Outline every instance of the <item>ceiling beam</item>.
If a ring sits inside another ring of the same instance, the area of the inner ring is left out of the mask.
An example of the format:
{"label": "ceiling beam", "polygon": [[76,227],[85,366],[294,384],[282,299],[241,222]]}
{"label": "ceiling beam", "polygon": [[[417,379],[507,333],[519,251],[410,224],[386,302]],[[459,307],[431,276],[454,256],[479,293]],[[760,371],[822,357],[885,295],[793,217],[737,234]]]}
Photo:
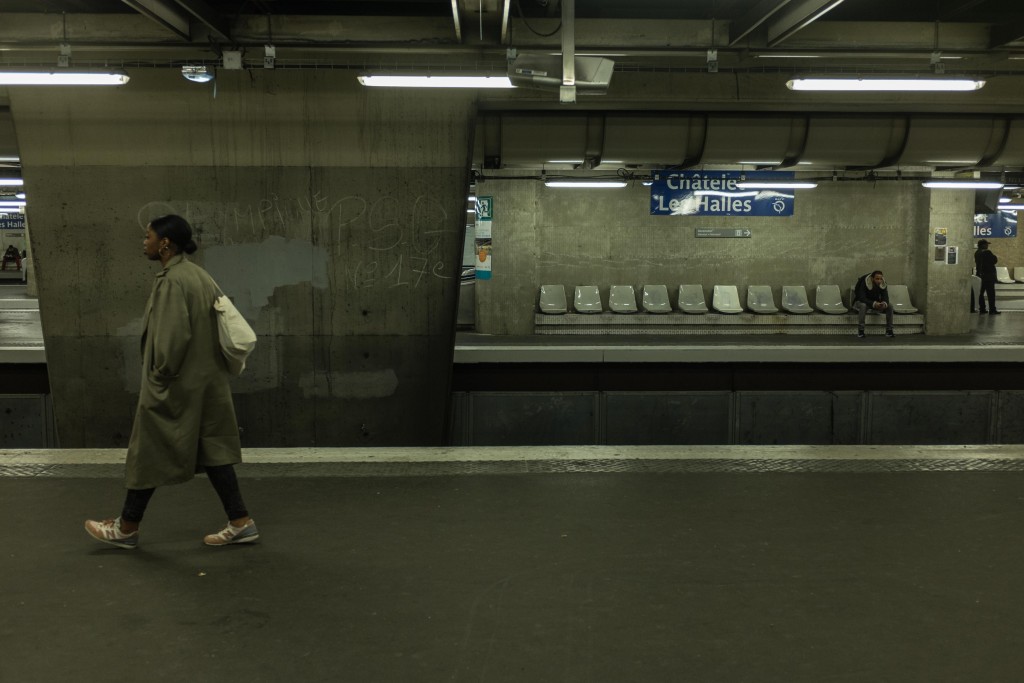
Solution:
{"label": "ceiling beam", "polygon": [[222,42],[231,42],[229,23],[221,14],[212,8],[203,0],[131,0],[121,0],[125,4],[173,32],[186,41],[192,41],[191,23],[193,18],[208,28],[210,37]]}
{"label": "ceiling beam", "polygon": [[509,17],[511,0],[502,0],[502,13],[500,36],[500,45],[508,45],[508,33]]}
{"label": "ceiling beam", "polygon": [[1024,16],[1018,15],[1017,16],[1007,17],[1000,23],[992,27],[991,39],[989,47],[993,49],[1006,46],[1010,43],[1024,40]]}
{"label": "ceiling beam", "polygon": [[773,15],[788,4],[791,0],[762,0],[742,16],[729,23],[729,45],[734,45],[759,27]]}
{"label": "ceiling beam", "polygon": [[463,42],[462,34],[461,17],[460,0],[451,0],[451,5],[456,39],[459,43]]}
{"label": "ceiling beam", "polygon": [[967,14],[976,7],[986,2],[986,0],[945,0],[940,3],[936,19],[942,21],[948,21]]}
{"label": "ceiling beam", "polygon": [[207,27],[210,32],[211,37],[224,42],[232,42],[230,31],[230,23],[222,14],[210,6],[203,0],[174,0],[178,5],[194,18]]}
{"label": "ceiling beam", "polygon": [[843,2],[843,0],[794,0],[785,6],[784,10],[766,27],[767,46],[773,47],[784,41],[812,23]]}
{"label": "ceiling beam", "polygon": [[122,0],[126,5],[170,30],[186,41],[191,41],[190,20],[178,8],[162,0]]}

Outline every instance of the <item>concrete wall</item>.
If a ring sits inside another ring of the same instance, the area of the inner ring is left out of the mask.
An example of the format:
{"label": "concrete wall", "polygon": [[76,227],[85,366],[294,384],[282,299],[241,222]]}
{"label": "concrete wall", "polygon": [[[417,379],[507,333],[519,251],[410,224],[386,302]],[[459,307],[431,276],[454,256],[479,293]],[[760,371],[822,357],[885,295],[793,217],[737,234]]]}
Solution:
{"label": "concrete wall", "polygon": [[186,216],[199,233],[196,261],[208,269],[254,325],[260,339],[248,371],[234,384],[244,445],[427,445],[444,443],[455,307],[462,248],[468,156],[475,105],[466,95],[381,92],[359,86],[352,71],[219,71],[216,89],[189,83],[171,70],[140,70],[120,89],[11,89],[10,98],[31,206],[29,213],[45,340],[60,442],[65,447],[125,445],[138,392],[140,319],[157,267],[141,256],[142,229],[152,217],[172,212]]}
{"label": "concrete wall", "polygon": [[[598,284],[607,307],[608,287],[613,284],[667,284],[674,304],[679,284],[702,283],[708,300],[714,284],[737,284],[744,298],[746,285],[769,284],[778,296],[781,285],[805,285],[811,295],[817,284],[838,284],[845,293],[859,275],[881,268],[890,282],[908,285],[915,304],[928,315],[936,314],[962,291],[967,311],[968,279],[973,262],[971,244],[972,194],[957,190],[933,194],[918,182],[826,183],[813,190],[798,190],[793,217],[736,218],[650,215],[649,189],[638,182],[623,190],[580,190],[547,188],[538,181],[489,179],[477,186],[478,195],[495,197],[492,236],[492,280],[477,282],[477,331],[497,335],[531,335],[539,284],[563,284],[569,294],[577,284]],[[958,266],[930,265],[934,253],[931,229],[938,226],[949,228],[949,242],[961,247],[961,262]],[[928,334],[959,334],[970,329],[967,315],[937,317]],[[695,238],[696,227],[750,228],[753,237],[745,239]]]}

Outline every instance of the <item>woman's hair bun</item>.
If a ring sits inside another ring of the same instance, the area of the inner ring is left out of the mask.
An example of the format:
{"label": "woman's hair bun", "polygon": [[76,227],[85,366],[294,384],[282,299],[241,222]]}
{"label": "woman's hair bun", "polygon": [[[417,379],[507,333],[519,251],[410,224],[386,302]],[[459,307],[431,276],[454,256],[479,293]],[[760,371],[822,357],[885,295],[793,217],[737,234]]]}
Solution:
{"label": "woman's hair bun", "polygon": [[188,254],[194,253],[197,249],[197,244],[193,240],[189,239],[187,243],[182,248],[185,253]]}

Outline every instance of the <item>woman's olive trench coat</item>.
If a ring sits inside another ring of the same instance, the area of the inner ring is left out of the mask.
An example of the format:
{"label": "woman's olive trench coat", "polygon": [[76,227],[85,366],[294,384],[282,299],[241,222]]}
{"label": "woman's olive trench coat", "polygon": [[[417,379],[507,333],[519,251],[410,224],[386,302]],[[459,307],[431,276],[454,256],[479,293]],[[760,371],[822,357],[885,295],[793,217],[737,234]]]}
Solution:
{"label": "woman's olive trench coat", "polygon": [[220,349],[214,301],[219,294],[218,286],[203,269],[179,255],[170,259],[156,278],[146,309],[141,344],[143,363],[140,396],[128,448],[126,467],[126,488],[145,489],[187,481],[204,467],[239,463],[241,459],[240,439],[229,383],[229,373]]}

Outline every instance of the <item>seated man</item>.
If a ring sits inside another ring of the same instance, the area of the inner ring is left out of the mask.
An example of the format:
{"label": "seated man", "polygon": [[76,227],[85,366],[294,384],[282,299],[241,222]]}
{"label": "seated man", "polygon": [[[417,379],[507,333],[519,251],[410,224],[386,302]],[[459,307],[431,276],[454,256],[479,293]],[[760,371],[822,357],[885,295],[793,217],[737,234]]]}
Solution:
{"label": "seated man", "polygon": [[0,264],[0,270],[7,270],[7,265],[9,262],[15,264],[15,270],[21,270],[21,255],[18,249],[13,245],[9,245],[2,258],[2,264]]}
{"label": "seated man", "polygon": [[886,315],[886,337],[894,337],[893,318],[893,310],[889,303],[889,298],[884,277],[882,271],[875,271],[858,279],[856,284],[853,305],[858,313],[858,330],[857,335],[860,339],[865,337],[865,319],[868,309],[870,308]]}

